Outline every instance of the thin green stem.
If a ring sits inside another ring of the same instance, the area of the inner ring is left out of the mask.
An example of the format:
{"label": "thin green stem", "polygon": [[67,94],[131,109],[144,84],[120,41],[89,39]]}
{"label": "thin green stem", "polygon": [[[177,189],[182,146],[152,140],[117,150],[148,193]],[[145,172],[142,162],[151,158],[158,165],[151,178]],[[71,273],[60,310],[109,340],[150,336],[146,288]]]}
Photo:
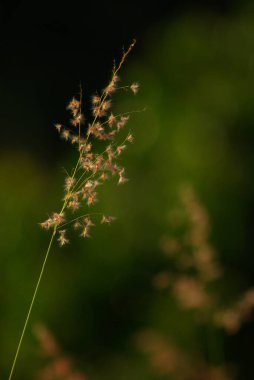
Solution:
{"label": "thin green stem", "polygon": [[14,370],[19,353],[22,343],[23,339],[31,313],[36,297],[39,287],[43,274],[47,261],[51,248],[56,232],[56,227],[53,231],[47,250],[44,260],[39,277],[35,288],[31,302],[29,308],[26,318],[21,335],[17,348],[13,362],[8,380],[11,380],[13,375]]}

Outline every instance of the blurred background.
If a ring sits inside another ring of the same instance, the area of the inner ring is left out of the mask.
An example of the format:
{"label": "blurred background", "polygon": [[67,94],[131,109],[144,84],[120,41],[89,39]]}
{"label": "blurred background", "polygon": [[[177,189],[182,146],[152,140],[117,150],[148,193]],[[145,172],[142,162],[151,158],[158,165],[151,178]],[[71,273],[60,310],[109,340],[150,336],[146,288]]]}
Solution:
{"label": "blurred background", "polygon": [[145,112],[133,114],[128,125],[134,133],[135,142],[122,158],[130,181],[122,188],[113,181],[101,190],[99,209],[118,218],[111,226],[97,226],[90,239],[82,240],[73,235],[71,244],[61,249],[55,243],[48,263],[16,367],[14,380],[72,380],[118,380],[198,380],[253,379],[254,299],[253,217],[254,119],[254,5],[251,0],[213,1],[155,1],[142,5],[138,2],[72,3],[19,1],[1,1],[0,119],[1,129],[0,147],[1,196],[0,251],[0,372],[3,379],[7,377],[49,239],[49,234],[38,227],[38,223],[60,207],[63,194],[64,168],[71,170],[77,154],[73,147],[60,140],[53,123],[67,121],[66,105],[82,83],[88,113],[91,94],[105,86],[110,76],[113,59],[119,60],[123,46],[127,47],[134,37],[137,43],[120,75],[123,83],[140,82],[140,93],[134,98],[125,93],[114,96],[114,109],[122,112],[147,108]]}

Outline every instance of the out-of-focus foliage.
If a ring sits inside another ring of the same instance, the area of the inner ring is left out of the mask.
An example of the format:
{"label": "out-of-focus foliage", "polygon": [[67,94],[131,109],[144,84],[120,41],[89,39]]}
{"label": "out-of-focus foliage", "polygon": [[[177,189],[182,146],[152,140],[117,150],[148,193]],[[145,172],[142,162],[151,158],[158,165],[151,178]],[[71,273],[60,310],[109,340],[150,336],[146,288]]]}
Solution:
{"label": "out-of-focus foliage", "polygon": [[[222,332],[213,342],[213,331],[208,342],[192,317],[175,307],[167,292],[161,293],[153,287],[153,277],[165,267],[165,259],[161,252],[160,243],[161,237],[170,233],[168,219],[177,199],[179,186],[186,182],[192,184],[208,213],[212,227],[210,238],[218,253],[220,264],[224,268],[220,286],[225,294],[225,301],[237,300],[239,295],[253,284],[252,229],[254,179],[252,175],[254,162],[253,138],[254,134],[254,57],[253,53],[254,17],[250,11],[228,18],[216,17],[210,14],[191,14],[159,27],[147,36],[147,45],[139,61],[122,73],[122,80],[138,80],[141,85],[140,94],[131,103],[119,100],[117,106],[121,111],[146,108],[145,112],[134,114],[132,119],[135,142],[124,158],[127,174],[131,180],[124,188],[109,184],[103,191],[98,208],[108,214],[117,216],[117,220],[110,228],[100,227],[95,230],[91,239],[81,242],[73,237],[72,244],[61,251],[56,245],[53,250],[44,276],[16,370],[16,379],[33,379],[43,361],[37,354],[37,344],[32,334],[32,325],[41,320],[57,337],[66,353],[71,353],[79,369],[84,371],[90,380],[162,379],[164,375],[149,365],[146,357],[137,347],[136,335],[143,331],[157,331],[162,340],[152,334],[153,347],[165,347],[165,341],[173,335],[174,344],[200,360],[202,369],[204,360],[212,366],[232,362],[240,366],[239,379],[251,379],[250,363],[253,359],[245,335],[253,336],[253,325],[229,339]],[[2,182],[0,190],[1,206],[0,276],[1,280],[0,301],[1,308],[0,323],[0,373],[7,374],[42,261],[48,238],[47,233],[38,229],[37,224],[60,205],[63,175],[60,165],[45,166],[23,152],[8,151],[1,154],[0,163]],[[210,344],[220,351],[219,359],[208,355]],[[62,165],[69,169],[72,161],[68,155]],[[211,377],[220,380],[220,374]]]}

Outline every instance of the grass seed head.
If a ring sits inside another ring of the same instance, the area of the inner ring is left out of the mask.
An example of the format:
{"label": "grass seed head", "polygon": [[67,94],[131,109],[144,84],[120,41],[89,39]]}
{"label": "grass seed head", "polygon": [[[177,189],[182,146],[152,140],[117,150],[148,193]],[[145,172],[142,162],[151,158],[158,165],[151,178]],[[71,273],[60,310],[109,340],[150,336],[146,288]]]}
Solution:
{"label": "grass seed head", "polygon": [[[133,136],[129,132],[125,138],[120,137],[129,119],[128,113],[120,114],[116,116],[110,111],[112,107],[112,97],[116,92],[122,88],[129,88],[135,95],[139,87],[135,81],[131,86],[118,87],[119,79],[119,72],[123,64],[135,43],[134,41],[124,53],[118,65],[114,65],[112,75],[108,84],[101,93],[96,93],[91,100],[92,106],[90,115],[82,115],[83,104],[82,89],[80,89],[80,97],[73,97],[67,105],[67,109],[71,114],[69,126],[64,127],[59,123],[55,124],[55,127],[63,139],[70,142],[78,150],[78,162],[69,175],[65,178],[64,193],[64,204],[60,213],[55,213],[45,221],[40,224],[43,229],[54,229],[54,232],[58,232],[58,241],[61,247],[69,242],[66,236],[67,230],[61,227],[71,224],[73,228],[82,230],[80,236],[85,237],[90,237],[90,228],[95,225],[91,219],[91,213],[87,214],[87,208],[93,207],[98,201],[98,197],[97,187],[101,185],[112,176],[119,175],[118,184],[123,184],[127,182],[125,175],[125,168],[118,166],[118,158],[127,147],[126,142],[133,142]],[[109,225],[114,218],[100,213],[93,213],[100,216],[100,223]],[[79,212],[81,215],[71,220],[70,213],[75,213]],[[84,208],[86,211],[82,216],[82,212]]]}

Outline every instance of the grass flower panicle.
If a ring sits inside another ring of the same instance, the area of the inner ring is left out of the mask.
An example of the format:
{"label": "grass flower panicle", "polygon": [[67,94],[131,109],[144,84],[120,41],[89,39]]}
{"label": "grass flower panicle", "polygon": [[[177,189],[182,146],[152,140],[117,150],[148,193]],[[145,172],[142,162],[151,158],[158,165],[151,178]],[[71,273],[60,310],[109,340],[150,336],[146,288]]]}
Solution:
{"label": "grass flower panicle", "polygon": [[[24,336],[30,316],[51,248],[56,236],[61,248],[69,242],[67,235],[70,225],[75,230],[79,231],[79,235],[84,238],[89,238],[91,229],[95,224],[95,218],[100,218],[99,222],[103,224],[110,224],[115,218],[100,212],[83,213],[83,209],[89,209],[98,202],[98,188],[112,176],[118,175],[118,184],[126,183],[125,170],[118,162],[119,157],[133,140],[132,134],[128,132],[126,136],[122,137],[122,131],[129,119],[131,113],[140,111],[134,111],[116,115],[112,114],[112,95],[119,90],[124,89],[136,94],[139,86],[135,83],[128,86],[119,87],[119,71],[135,44],[134,40],[127,50],[123,52],[122,57],[118,65],[114,65],[110,82],[101,93],[96,93],[91,99],[91,115],[83,115],[83,98],[81,85],[79,97],[73,97],[67,106],[71,116],[69,127],[56,122],[55,127],[62,139],[66,140],[76,147],[78,155],[77,162],[70,175],[65,178],[63,204],[59,212],[54,212],[50,217],[40,224],[43,229],[52,230],[52,233],[42,266],[25,321],[21,335],[14,358],[8,380],[12,379],[14,370]],[[102,147],[97,152],[93,146],[98,146]],[[80,214],[73,218],[74,213]],[[97,139],[101,144],[96,143]]]}
{"label": "grass flower panicle", "polygon": [[[130,132],[120,141],[120,135],[129,120],[130,113],[115,115],[112,112],[112,95],[118,90],[123,89],[117,85],[120,81],[118,73],[123,63],[133,46],[133,43],[124,54],[122,59],[118,67],[114,67],[110,81],[101,94],[98,93],[92,96],[91,106],[92,116],[85,117],[82,112],[82,90],[80,90],[79,100],[74,96],[67,106],[67,110],[71,112],[70,127],[64,127],[59,123],[55,124],[55,127],[63,139],[70,142],[76,146],[79,154],[79,158],[75,168],[72,173],[65,178],[65,190],[63,207],[57,218],[53,216],[40,224],[42,228],[55,230],[59,235],[58,240],[61,247],[69,241],[65,238],[66,230],[61,229],[63,224],[66,225],[66,219],[64,216],[64,211],[70,210],[73,214],[88,206],[90,208],[98,202],[98,193],[97,188],[112,176],[118,175],[118,184],[123,184],[127,182],[125,174],[125,168],[117,164],[118,159],[126,149],[129,143],[133,143],[133,137]],[[82,228],[81,237],[90,237],[90,223],[86,223],[80,218],[77,222],[76,218],[67,223],[73,225],[74,229]],[[135,95],[140,87],[136,82],[128,86],[122,87],[128,89]],[[93,147],[95,140],[101,141],[104,145],[100,152],[96,152]],[[114,218],[102,215],[102,223],[110,223]]]}

